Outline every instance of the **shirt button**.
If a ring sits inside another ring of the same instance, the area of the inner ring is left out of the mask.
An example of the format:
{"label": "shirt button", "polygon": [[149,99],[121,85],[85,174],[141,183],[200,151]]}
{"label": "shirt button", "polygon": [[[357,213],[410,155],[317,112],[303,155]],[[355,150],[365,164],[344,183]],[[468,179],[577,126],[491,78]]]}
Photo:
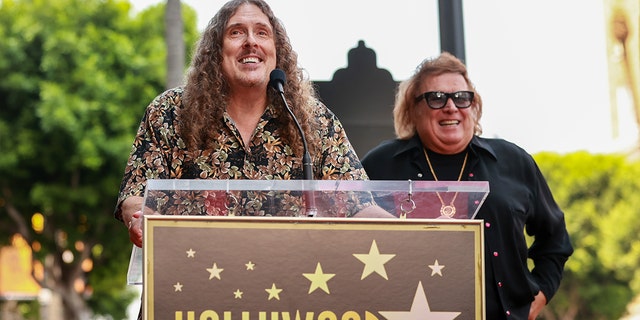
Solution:
{"label": "shirt button", "polygon": [[498,287],[502,287],[503,283],[502,285],[502,282],[498,282]]}
{"label": "shirt button", "polygon": [[496,257],[499,255],[498,252],[493,252],[493,256]]}
{"label": "shirt button", "polygon": [[419,178],[423,177],[423,174],[422,173],[418,173],[417,176]]}
{"label": "shirt button", "polygon": [[510,316],[511,314],[509,310],[508,310],[505,312],[507,316]]}
{"label": "shirt button", "polygon": [[486,228],[490,228],[491,224],[488,222],[486,222],[485,225]]}

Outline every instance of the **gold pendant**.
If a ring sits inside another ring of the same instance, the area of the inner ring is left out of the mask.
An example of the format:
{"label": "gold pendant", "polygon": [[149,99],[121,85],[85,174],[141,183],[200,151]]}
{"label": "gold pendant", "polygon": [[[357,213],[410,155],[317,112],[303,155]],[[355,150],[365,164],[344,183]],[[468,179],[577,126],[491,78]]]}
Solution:
{"label": "gold pendant", "polygon": [[449,218],[453,217],[456,213],[456,209],[455,206],[451,205],[442,205],[440,211],[441,216],[445,216]]}

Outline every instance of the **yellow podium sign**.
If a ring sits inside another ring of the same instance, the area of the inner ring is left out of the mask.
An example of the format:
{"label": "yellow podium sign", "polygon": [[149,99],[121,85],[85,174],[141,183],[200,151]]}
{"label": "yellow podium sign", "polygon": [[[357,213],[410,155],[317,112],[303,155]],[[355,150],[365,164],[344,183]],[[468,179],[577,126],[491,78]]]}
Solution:
{"label": "yellow podium sign", "polygon": [[145,242],[144,247],[143,312],[145,319],[197,320],[202,319],[246,320],[251,319],[263,320],[396,319],[483,319],[484,309],[482,220],[470,220],[315,218],[295,218],[180,216],[146,215],[144,219]]}

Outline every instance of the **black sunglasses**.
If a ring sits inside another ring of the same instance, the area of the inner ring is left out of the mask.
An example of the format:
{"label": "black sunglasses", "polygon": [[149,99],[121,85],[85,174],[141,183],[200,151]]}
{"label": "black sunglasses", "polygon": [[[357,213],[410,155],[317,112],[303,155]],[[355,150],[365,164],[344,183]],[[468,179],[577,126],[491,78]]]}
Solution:
{"label": "black sunglasses", "polygon": [[449,98],[453,101],[455,106],[458,108],[466,108],[470,107],[474,97],[474,92],[470,91],[460,91],[451,93],[447,93],[438,91],[433,91],[429,92],[426,92],[416,97],[416,103],[423,99],[425,99],[429,107],[433,109],[439,109],[443,108],[446,104]]}

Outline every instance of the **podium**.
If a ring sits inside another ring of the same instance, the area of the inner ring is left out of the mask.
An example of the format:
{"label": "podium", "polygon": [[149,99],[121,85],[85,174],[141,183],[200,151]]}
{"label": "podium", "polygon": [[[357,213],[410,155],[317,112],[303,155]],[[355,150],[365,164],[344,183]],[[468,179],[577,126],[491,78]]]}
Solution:
{"label": "podium", "polygon": [[[484,258],[482,221],[473,219],[489,192],[488,182],[381,181],[257,180],[149,180],[145,194],[144,241],[142,250],[134,250],[130,267],[130,282],[141,282],[143,286],[143,314],[145,319],[195,320],[200,319],[248,320],[403,319],[484,319]],[[386,211],[400,218],[359,218],[361,213],[372,209]],[[134,280],[137,269],[142,279]]]}

